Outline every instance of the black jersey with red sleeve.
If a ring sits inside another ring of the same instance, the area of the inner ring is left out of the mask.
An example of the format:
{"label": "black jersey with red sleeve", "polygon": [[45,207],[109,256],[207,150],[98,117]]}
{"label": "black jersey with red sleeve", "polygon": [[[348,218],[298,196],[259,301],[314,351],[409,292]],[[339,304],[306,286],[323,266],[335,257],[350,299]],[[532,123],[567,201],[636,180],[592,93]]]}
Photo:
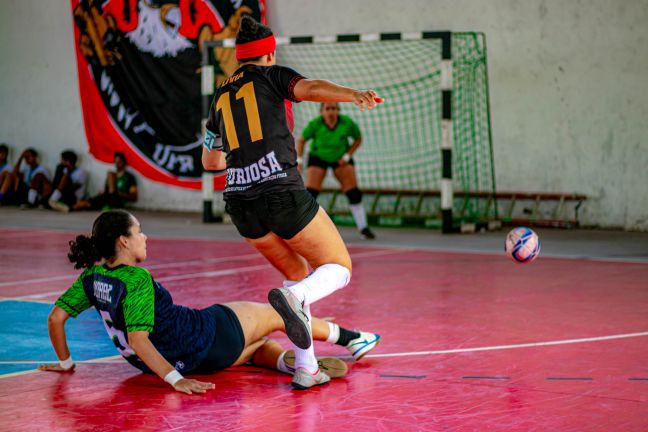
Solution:
{"label": "black jersey with red sleeve", "polygon": [[219,136],[222,140],[222,151],[226,151],[227,177],[224,193],[225,198],[235,196],[242,199],[253,199],[265,193],[305,189],[303,181],[297,169],[295,144],[292,132],[292,115],[290,102],[299,102],[293,92],[295,85],[304,77],[292,69],[278,65],[270,66],[244,65],[235,72],[218,88],[213,101],[206,126],[205,146],[220,150]]}

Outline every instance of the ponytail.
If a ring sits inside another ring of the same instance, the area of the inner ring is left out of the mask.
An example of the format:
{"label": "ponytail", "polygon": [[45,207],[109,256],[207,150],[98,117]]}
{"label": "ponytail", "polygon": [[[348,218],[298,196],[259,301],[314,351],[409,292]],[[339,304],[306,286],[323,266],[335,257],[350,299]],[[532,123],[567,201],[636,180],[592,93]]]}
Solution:
{"label": "ponytail", "polygon": [[121,210],[112,210],[103,213],[97,217],[93,225],[92,236],[78,235],[76,239],[69,242],[69,250],[68,257],[71,263],[75,264],[75,269],[86,268],[90,267],[102,259],[108,259],[113,258],[116,254],[116,245],[117,239],[121,236],[129,236],[129,232],[134,220],[128,212]]}
{"label": "ponytail", "polygon": [[101,255],[95,245],[94,238],[83,235],[78,235],[75,240],[69,241],[69,247],[68,258],[70,262],[75,264],[74,267],[76,269],[92,267],[91,266],[101,259]]}

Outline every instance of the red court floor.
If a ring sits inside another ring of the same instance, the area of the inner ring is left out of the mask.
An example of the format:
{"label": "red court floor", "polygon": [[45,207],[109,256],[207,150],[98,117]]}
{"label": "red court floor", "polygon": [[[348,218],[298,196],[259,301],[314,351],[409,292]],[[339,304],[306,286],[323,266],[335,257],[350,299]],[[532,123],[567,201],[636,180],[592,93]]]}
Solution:
{"label": "red court floor", "polygon": [[[246,365],[200,378],[215,383],[216,389],[204,395],[186,395],[174,391],[157,377],[143,375],[120,359],[80,364],[74,374],[31,372],[0,376],[0,430],[85,431],[149,430],[162,431],[359,431],[648,431],[648,264],[613,261],[541,257],[531,265],[517,265],[500,254],[457,253],[382,247],[350,247],[355,269],[350,286],[311,307],[314,315],[334,318],[339,324],[382,334],[382,343],[360,362],[350,365],[349,376],[305,392],[290,391],[290,376]],[[281,285],[282,277],[242,241],[219,241],[149,238],[147,268],[171,292],[176,303],[197,307],[234,300],[264,301],[268,289]],[[78,274],[65,259],[70,232],[0,228],[0,299],[52,303]],[[344,348],[317,343],[316,350],[321,354],[345,355]]]}

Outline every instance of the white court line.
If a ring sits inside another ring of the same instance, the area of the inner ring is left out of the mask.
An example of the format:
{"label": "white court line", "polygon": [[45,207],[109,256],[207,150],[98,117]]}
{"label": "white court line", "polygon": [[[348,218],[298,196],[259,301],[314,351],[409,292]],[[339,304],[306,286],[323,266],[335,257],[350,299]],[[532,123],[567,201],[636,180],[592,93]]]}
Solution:
{"label": "white court line", "polygon": [[482,347],[429,351],[395,353],[377,354],[367,354],[364,358],[375,358],[390,357],[409,356],[432,355],[485,351],[513,349],[533,347],[558,345],[579,343],[594,342],[608,340],[648,336],[648,332],[639,332],[637,333],[630,333],[596,337],[562,340],[505,345]]}
{"label": "white court line", "polygon": [[[231,261],[252,258],[260,258],[261,254],[255,253],[257,254],[247,254],[227,257],[211,258],[200,260],[183,261],[177,262],[156,264],[145,267],[148,269],[156,269],[171,268],[181,266],[207,264]],[[18,285],[22,285],[46,282],[70,279],[74,279],[78,277],[78,275],[69,275],[52,276],[46,278],[28,279],[24,280],[0,282],[0,287]]]}
{"label": "white court line", "polygon": [[[202,277],[213,277],[234,274],[243,271],[249,272],[275,268],[269,264],[262,264],[262,265],[239,267],[223,270],[210,271],[175,275],[159,278],[154,278],[156,281],[163,282],[187,279]],[[29,295],[16,297],[8,297],[0,299],[0,301],[7,301],[12,300],[17,301],[33,299],[39,299],[50,296],[60,294],[65,290],[58,290],[49,292]],[[379,251],[362,252],[354,254],[353,257],[358,258],[398,253],[398,250],[377,250]]]}
{"label": "white court line", "polygon": [[[541,342],[481,347],[454,349],[431,351],[410,352],[377,354],[368,354],[363,358],[373,358],[396,357],[446,354],[472,352],[501,350],[533,347],[559,345],[581,343],[648,336],[648,332],[639,332],[637,333],[631,333],[585,338]],[[92,360],[78,361],[75,363],[88,364],[116,364],[116,360],[123,359],[119,355]],[[38,364],[47,363],[51,363],[54,361],[0,361],[0,365]]]}

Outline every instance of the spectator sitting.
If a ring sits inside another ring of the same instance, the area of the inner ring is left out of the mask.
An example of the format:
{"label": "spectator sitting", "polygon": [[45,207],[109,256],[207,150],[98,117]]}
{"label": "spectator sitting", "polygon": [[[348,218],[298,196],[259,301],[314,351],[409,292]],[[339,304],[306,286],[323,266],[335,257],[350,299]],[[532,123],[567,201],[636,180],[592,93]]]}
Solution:
{"label": "spectator sitting", "polygon": [[9,190],[12,180],[11,176],[13,169],[11,165],[8,160],[8,154],[9,150],[7,145],[3,143],[4,144],[0,144],[0,202],[2,202],[5,194],[5,189]]}
{"label": "spectator sitting", "polygon": [[65,151],[61,153],[61,161],[57,168],[54,179],[52,183],[54,189],[48,199],[49,206],[54,210],[68,213],[70,208],[77,204],[78,201],[84,197],[88,175],[85,170],[76,166],[77,160],[77,155],[72,151]]}
{"label": "spectator sitting", "polygon": [[41,196],[48,196],[51,192],[51,186],[47,170],[38,163],[38,152],[32,148],[28,148],[22,152],[13,170],[9,176],[6,176],[1,186],[0,193],[2,196],[2,203],[20,204],[18,205],[26,204],[31,207],[35,207],[38,201]]}
{"label": "spectator sitting", "polygon": [[1,143],[3,144],[0,144],[0,173],[11,172],[13,169],[8,160],[8,155],[9,151],[8,147],[5,143]]}
{"label": "spectator sitting", "polygon": [[138,197],[138,193],[137,184],[135,176],[126,170],[127,164],[127,160],[123,153],[117,151],[114,158],[116,172],[110,171],[107,174],[104,193],[88,200],[80,200],[74,207],[75,210],[90,209],[100,210],[106,208],[123,208],[129,203],[135,202]]}

